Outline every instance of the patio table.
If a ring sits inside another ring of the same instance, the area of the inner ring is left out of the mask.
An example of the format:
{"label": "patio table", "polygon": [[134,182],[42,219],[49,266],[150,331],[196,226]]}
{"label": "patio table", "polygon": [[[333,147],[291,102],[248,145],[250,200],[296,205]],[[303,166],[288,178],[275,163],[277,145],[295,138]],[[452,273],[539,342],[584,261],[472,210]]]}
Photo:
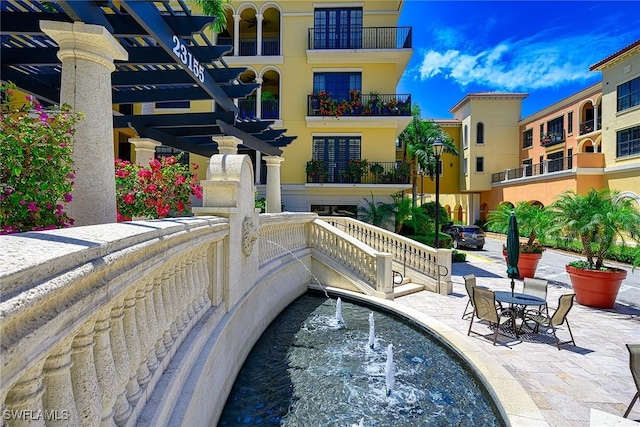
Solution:
{"label": "patio table", "polygon": [[[495,291],[494,293],[496,302],[510,304],[510,307],[514,309],[516,316],[522,318],[522,323],[520,329],[522,328],[522,324],[525,324],[525,310],[527,306],[538,306],[536,307],[546,306],[547,303],[545,299],[532,295],[521,293],[513,293],[510,291]],[[516,335],[519,336],[519,330],[516,326],[514,317],[512,325]]]}

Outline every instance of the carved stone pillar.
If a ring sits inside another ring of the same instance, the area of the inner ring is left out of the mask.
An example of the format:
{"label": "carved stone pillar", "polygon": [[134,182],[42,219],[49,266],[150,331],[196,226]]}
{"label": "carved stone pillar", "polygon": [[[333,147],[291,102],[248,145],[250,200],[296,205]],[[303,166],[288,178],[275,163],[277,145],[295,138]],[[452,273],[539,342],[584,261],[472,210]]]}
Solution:
{"label": "carved stone pillar", "polygon": [[134,145],[136,157],[136,163],[145,167],[149,165],[150,161],[155,158],[155,148],[161,145],[161,143],[155,140],[148,138],[129,138],[129,142]]}
{"label": "carved stone pillar", "polygon": [[153,299],[154,311],[156,315],[157,331],[155,349],[158,360],[163,360],[167,353],[167,348],[164,343],[164,334],[167,329],[167,325],[165,307],[162,291],[163,285],[163,278],[165,271],[163,271],[155,277],[153,281]]}
{"label": "carved stone pillar", "polygon": [[71,357],[71,344],[72,338],[68,338],[57,345],[45,362],[44,367],[44,378],[43,383],[45,387],[45,391],[42,397],[43,407],[49,410],[55,410],[66,411],[65,416],[54,419],[48,421],[48,425],[64,427],[72,425],[80,425],[75,403],[71,378],[71,368],[72,364]]}
{"label": "carved stone pillar", "polygon": [[71,377],[76,407],[81,425],[86,426],[95,426],[100,424],[101,420],[101,403],[100,394],[94,361],[93,350],[95,344],[94,335],[94,322],[89,321],[83,326],[73,340],[71,358],[73,362],[71,369]]}
{"label": "carved stone pillar", "polygon": [[45,426],[44,417],[36,417],[38,411],[43,411],[42,397],[44,390],[43,380],[44,376],[42,369],[46,360],[42,360],[27,370],[17,383],[10,389],[5,400],[5,407],[9,412],[9,426],[25,426],[34,427]]}
{"label": "carved stone pillar", "polygon": [[93,349],[94,360],[102,407],[101,414],[101,427],[110,427],[115,426],[114,418],[114,406],[117,395],[118,382],[109,333],[110,329],[110,309],[109,307],[100,311],[95,324],[95,345]]}
{"label": "carved stone pillar", "polygon": [[118,393],[114,407],[114,419],[118,426],[124,425],[130,416],[132,411],[131,405],[127,399],[127,385],[129,381],[130,371],[129,350],[126,344],[123,321],[124,315],[124,301],[121,299],[115,302],[111,310],[110,328],[109,333],[113,354],[114,362],[116,370],[117,386]]}
{"label": "carved stone pillar", "polygon": [[279,156],[266,156],[264,157],[267,167],[266,212],[269,213],[279,213],[282,211],[281,202],[280,169],[281,163],[285,160]]}
{"label": "carved stone pillar", "polygon": [[[142,364],[141,350],[136,323],[135,308],[135,290],[130,290],[124,299],[123,322],[125,341],[129,354],[129,360],[130,364],[129,369],[127,387],[127,399],[134,407],[142,393],[138,380],[138,367],[144,365],[146,368],[146,364]],[[146,372],[142,372],[140,376],[144,377],[149,374],[148,369]]]}
{"label": "carved stone pillar", "polygon": [[70,104],[74,111],[83,112],[86,118],[77,124],[74,136],[73,162],[76,176],[72,195],[73,199],[69,206],[69,216],[75,219],[76,226],[116,222],[116,203],[113,136],[111,73],[115,70],[114,60],[126,60],[129,54],[114,37],[102,26],[86,24],[82,22],[69,22],[40,21],[40,28],[58,44],[59,50],[57,55],[62,63],[60,102]]}

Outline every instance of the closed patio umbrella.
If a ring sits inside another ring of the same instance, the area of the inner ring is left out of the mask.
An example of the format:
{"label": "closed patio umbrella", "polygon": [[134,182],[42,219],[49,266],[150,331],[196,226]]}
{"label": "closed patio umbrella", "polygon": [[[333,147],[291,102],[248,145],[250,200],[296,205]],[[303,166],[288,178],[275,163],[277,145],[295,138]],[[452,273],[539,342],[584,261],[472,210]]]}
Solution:
{"label": "closed patio umbrella", "polygon": [[507,255],[507,274],[510,279],[511,277],[511,291],[513,296],[514,290],[514,279],[519,277],[518,263],[519,257],[519,235],[517,221],[514,211],[512,212],[509,221],[509,225],[507,233],[507,245],[506,249]]}

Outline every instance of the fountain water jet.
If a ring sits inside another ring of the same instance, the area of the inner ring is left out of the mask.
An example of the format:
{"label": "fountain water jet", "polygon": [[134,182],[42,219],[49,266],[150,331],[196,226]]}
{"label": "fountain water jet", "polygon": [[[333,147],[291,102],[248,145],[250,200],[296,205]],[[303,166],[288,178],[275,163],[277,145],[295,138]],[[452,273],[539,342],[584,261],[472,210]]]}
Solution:
{"label": "fountain water jet", "polygon": [[339,325],[345,326],[344,320],[342,316],[342,301],[340,297],[337,298],[336,307],[336,311],[335,318]]}
{"label": "fountain water jet", "polygon": [[387,348],[387,358],[385,368],[386,388],[386,392],[387,396],[390,396],[395,386],[395,372],[393,358],[393,344],[389,344]]}
{"label": "fountain water jet", "polygon": [[375,329],[374,314],[372,311],[369,315],[369,339],[368,344],[370,348],[370,349],[374,349],[375,335]]}

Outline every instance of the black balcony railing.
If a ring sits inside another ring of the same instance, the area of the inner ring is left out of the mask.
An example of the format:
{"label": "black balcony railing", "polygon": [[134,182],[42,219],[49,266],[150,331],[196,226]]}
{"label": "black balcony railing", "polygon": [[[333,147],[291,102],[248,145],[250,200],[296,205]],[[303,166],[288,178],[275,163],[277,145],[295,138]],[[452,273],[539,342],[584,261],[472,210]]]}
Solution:
{"label": "black balcony railing", "polygon": [[[280,55],[280,41],[278,37],[265,37],[262,42],[262,56],[276,56]],[[257,55],[257,41],[250,39],[241,40],[239,46],[240,49],[239,56],[253,56]],[[217,41],[217,45],[234,45],[233,38],[231,37],[218,36]]]}
{"label": "black balcony railing", "polygon": [[[243,119],[252,119],[257,118],[256,101],[255,99],[238,99],[238,116]],[[279,118],[279,100],[263,100],[261,103],[261,119],[275,119]]]}
{"label": "black balcony railing", "polygon": [[541,163],[526,165],[514,169],[510,169],[492,174],[492,183],[496,183],[526,177],[537,176],[555,172],[570,170],[573,168],[573,156],[554,159],[549,159]]}
{"label": "black balcony railing", "polygon": [[408,49],[412,47],[412,27],[364,27],[354,26],[349,28],[335,27],[317,27],[309,29],[308,49],[312,50],[329,49]]}
{"label": "black balcony railing", "polygon": [[554,132],[550,132],[545,135],[541,135],[540,140],[541,145],[545,147],[551,146],[565,142],[565,133],[563,128],[562,130]]}
{"label": "black balcony railing", "polygon": [[591,132],[596,131],[601,129],[601,117],[598,117],[597,123],[594,119],[592,119],[584,122],[580,124],[580,131],[579,129],[580,135],[582,135],[587,134]]}
{"label": "black balcony railing", "polygon": [[306,167],[307,179],[307,183],[350,183],[373,184],[408,184],[410,181],[410,164],[401,161],[393,162],[373,162],[362,159],[340,162],[334,162],[319,160],[308,161]]}
{"label": "black balcony railing", "polygon": [[336,117],[345,116],[411,116],[411,95],[405,94],[383,94],[371,93],[367,95],[361,93],[353,90],[348,94],[327,94],[324,92],[308,95],[308,116],[332,116]]}

